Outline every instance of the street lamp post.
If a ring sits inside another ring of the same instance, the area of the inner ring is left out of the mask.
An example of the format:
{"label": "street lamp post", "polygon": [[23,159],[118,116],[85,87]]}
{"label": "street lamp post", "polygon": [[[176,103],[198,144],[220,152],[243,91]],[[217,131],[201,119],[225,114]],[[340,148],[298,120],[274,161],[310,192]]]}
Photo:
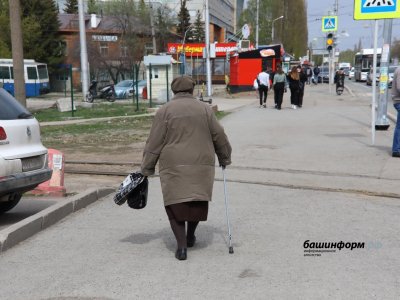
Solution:
{"label": "street lamp post", "polygon": [[193,28],[191,27],[195,25],[194,24],[190,24],[190,25],[187,29],[184,34],[184,36],[182,44],[182,51],[183,55],[182,59],[183,67],[182,74],[186,74],[186,61],[185,46],[185,42],[187,33]]}
{"label": "street lamp post", "polygon": [[272,33],[271,35],[272,39],[272,43],[274,40],[274,22],[280,19],[283,19],[284,17],[283,15],[277,18],[272,21]]}

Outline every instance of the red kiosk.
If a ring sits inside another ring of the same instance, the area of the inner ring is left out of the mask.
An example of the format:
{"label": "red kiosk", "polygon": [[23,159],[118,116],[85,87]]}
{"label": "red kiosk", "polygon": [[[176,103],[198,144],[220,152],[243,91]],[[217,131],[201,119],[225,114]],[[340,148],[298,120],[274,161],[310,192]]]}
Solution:
{"label": "red kiosk", "polygon": [[275,71],[278,64],[282,64],[282,58],[284,54],[283,46],[279,44],[279,45],[262,46],[255,50],[237,53],[231,55],[230,64],[230,89],[232,93],[252,90],[254,81],[259,72],[261,72],[263,68],[267,67],[274,71]]}

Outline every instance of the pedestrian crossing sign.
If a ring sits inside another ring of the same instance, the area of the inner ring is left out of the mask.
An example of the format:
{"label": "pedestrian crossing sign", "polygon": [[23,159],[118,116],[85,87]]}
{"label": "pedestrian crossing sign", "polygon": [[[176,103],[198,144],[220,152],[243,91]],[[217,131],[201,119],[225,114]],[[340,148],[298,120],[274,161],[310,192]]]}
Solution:
{"label": "pedestrian crossing sign", "polygon": [[400,13],[399,0],[354,0],[354,20],[371,20],[396,18],[400,18]]}
{"label": "pedestrian crossing sign", "polygon": [[337,31],[337,16],[324,16],[326,17],[322,17],[322,31],[324,32],[333,31]]}

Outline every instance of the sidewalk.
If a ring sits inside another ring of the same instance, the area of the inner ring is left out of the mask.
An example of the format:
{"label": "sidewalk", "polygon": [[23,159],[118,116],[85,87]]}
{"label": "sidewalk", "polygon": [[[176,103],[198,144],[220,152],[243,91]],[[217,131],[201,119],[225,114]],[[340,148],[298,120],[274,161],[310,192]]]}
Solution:
{"label": "sidewalk", "polygon": [[[400,242],[398,217],[400,213],[400,159],[389,156],[394,126],[387,131],[377,132],[375,145],[371,145],[370,102],[345,93],[341,96],[329,93],[327,85],[316,86],[306,86],[303,109],[290,110],[289,93],[285,94],[282,111],[274,109],[272,94],[268,96],[267,109],[258,108],[257,100],[251,94],[238,100],[216,97],[214,102],[223,107],[236,110],[221,120],[233,148],[232,166],[227,167],[227,185],[234,254],[228,254],[222,175],[220,168],[216,168],[216,180],[208,220],[198,226],[196,246],[188,250],[188,261],[178,261],[174,258],[175,242],[163,207],[159,177],[151,177],[147,208],[139,211],[115,205],[109,195],[0,255],[0,299],[66,299],[70,298],[117,299],[358,299],[398,299],[400,292],[400,281],[398,271]],[[335,243],[335,251],[306,257],[305,241],[309,243]],[[337,249],[339,243],[361,243],[363,247]]]}

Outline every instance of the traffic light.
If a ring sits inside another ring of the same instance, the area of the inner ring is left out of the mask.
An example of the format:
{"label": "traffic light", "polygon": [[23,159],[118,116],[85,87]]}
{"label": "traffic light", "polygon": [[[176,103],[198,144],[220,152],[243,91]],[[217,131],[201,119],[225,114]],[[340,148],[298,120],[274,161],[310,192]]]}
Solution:
{"label": "traffic light", "polygon": [[331,51],[333,49],[334,43],[334,34],[332,33],[328,33],[326,37],[326,46],[328,51]]}

